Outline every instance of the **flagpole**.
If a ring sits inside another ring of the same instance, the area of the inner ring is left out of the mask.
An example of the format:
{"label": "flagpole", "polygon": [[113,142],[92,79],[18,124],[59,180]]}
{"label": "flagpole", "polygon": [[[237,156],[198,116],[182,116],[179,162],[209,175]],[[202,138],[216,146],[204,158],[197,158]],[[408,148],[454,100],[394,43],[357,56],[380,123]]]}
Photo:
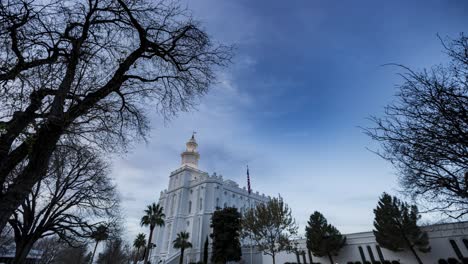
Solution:
{"label": "flagpole", "polygon": [[[247,164],[247,172],[248,188],[249,204],[249,208],[252,214],[253,214],[251,203],[251,189],[250,182],[249,169]],[[250,264],[253,264],[253,247],[252,234],[252,230],[250,230]]]}

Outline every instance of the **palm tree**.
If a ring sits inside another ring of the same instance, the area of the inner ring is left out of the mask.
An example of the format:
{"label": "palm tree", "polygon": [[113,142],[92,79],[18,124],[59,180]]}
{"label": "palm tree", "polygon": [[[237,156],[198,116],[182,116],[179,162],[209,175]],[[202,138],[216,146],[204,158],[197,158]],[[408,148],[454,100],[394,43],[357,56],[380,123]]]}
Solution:
{"label": "palm tree", "polygon": [[136,256],[134,262],[136,264],[139,259],[139,254],[140,248],[145,246],[146,242],[145,234],[143,233],[139,233],[135,239],[133,245],[137,250]]}
{"label": "palm tree", "polygon": [[150,233],[148,241],[147,249],[145,253],[144,264],[147,264],[148,262],[149,251],[152,239],[153,232],[155,227],[158,226],[163,226],[164,224],[164,220],[165,216],[163,212],[163,207],[159,206],[159,204],[153,203],[152,204],[147,206],[147,209],[145,209],[145,215],[142,217],[141,222],[141,226],[149,226],[150,230]]}
{"label": "palm tree", "polygon": [[94,259],[95,253],[99,242],[102,241],[107,240],[109,236],[109,232],[108,227],[102,224],[98,226],[97,227],[94,231],[93,230],[90,236],[96,243],[91,257],[90,263],[92,264]]}
{"label": "palm tree", "polygon": [[189,233],[185,232],[181,232],[177,234],[177,238],[173,241],[174,248],[179,249],[181,250],[180,261],[179,259],[179,264],[181,264],[183,263],[184,251],[186,248],[191,248],[192,246],[192,244],[188,241],[189,237]]}

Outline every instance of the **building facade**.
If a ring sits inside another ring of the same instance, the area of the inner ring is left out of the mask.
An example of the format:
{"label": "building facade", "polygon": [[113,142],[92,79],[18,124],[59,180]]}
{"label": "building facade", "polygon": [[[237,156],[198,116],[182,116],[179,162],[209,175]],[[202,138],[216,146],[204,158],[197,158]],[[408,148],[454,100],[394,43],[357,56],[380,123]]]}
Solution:
{"label": "building facade", "polygon": [[[461,264],[463,259],[468,257],[468,222],[460,222],[456,223],[451,223],[426,226],[421,228],[428,234],[431,251],[426,253],[416,252],[424,264],[438,264],[440,259],[448,260],[450,258],[458,260]],[[372,231],[366,232],[354,233],[345,235],[347,239],[345,246],[340,250],[339,255],[332,257],[335,263],[346,264],[350,262],[371,263],[387,261],[398,261],[402,264],[417,264],[418,262],[410,250],[395,252],[380,247],[376,241]],[[283,252],[278,257],[276,263],[298,263],[298,255],[291,253]],[[326,264],[330,263],[328,257],[313,257],[313,262]],[[300,263],[310,263],[307,253],[305,256],[299,256]],[[298,240],[300,249],[306,250],[305,239]],[[271,263],[271,257],[264,256],[261,264]]]}
{"label": "building facade", "polygon": [[[254,192],[249,193],[245,187],[241,187],[235,182],[214,173],[210,175],[197,167],[200,156],[197,150],[198,145],[193,134],[191,138],[186,144],[186,149],[181,155],[181,166],[170,174],[169,184],[168,188],[160,193],[159,204],[164,207],[165,219],[165,226],[155,228],[155,234],[153,242],[158,246],[152,252],[152,263],[178,263],[180,250],[173,248],[172,242],[176,237],[178,233],[184,231],[190,233],[190,241],[193,247],[185,252],[184,263],[202,261],[204,242],[211,232],[210,224],[212,215],[216,208],[231,207],[238,208],[241,213],[257,204],[267,202],[270,197]],[[254,257],[258,259],[259,255]]]}

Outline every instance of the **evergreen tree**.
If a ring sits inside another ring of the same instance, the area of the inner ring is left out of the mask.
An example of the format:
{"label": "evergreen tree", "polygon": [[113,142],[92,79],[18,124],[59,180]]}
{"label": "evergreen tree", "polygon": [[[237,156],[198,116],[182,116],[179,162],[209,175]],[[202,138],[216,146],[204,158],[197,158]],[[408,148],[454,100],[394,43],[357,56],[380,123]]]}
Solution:
{"label": "evergreen tree", "polygon": [[91,257],[90,263],[93,263],[96,250],[99,243],[100,242],[108,239],[109,235],[109,230],[107,226],[102,224],[101,224],[94,230],[93,230],[91,234],[91,238],[95,241],[95,246],[92,254]]}
{"label": "evergreen tree", "polygon": [[401,201],[397,198],[393,197],[386,193],[383,193],[374,212],[375,216],[374,225],[375,230],[373,232],[379,245],[392,251],[402,251],[409,248],[419,263],[422,264],[421,260],[417,253],[417,250],[424,253],[429,252],[431,248],[430,249],[427,233],[423,231],[418,227],[417,222],[420,217],[417,207],[415,205],[411,206]]}
{"label": "evergreen tree", "polygon": [[146,238],[144,233],[139,233],[135,239],[133,245],[137,250],[135,257],[134,263],[136,264],[139,261],[140,257],[140,249],[146,245]]}
{"label": "evergreen tree", "polygon": [[153,236],[154,228],[157,226],[164,226],[164,221],[165,215],[163,212],[163,206],[162,208],[159,204],[153,203],[152,204],[147,206],[147,209],[144,210],[145,214],[142,218],[141,221],[141,225],[144,226],[149,226],[150,230],[149,238],[148,239],[147,243],[148,243],[146,248],[144,260],[144,264],[148,263],[149,252],[151,248],[152,236]]}
{"label": "evergreen tree", "polygon": [[239,261],[242,255],[240,242],[241,224],[241,215],[236,208],[228,207],[227,208],[216,210],[212,216],[211,225],[213,229],[213,233],[210,235],[213,241],[212,244],[212,261],[215,263],[225,263],[229,261]]}
{"label": "evergreen tree", "polygon": [[185,232],[181,232],[177,234],[177,238],[173,241],[173,244],[174,248],[182,250],[181,251],[179,260],[179,264],[181,264],[183,263],[184,253],[185,249],[190,248],[192,247],[192,243],[189,240],[189,233]]}
{"label": "evergreen tree", "polygon": [[345,237],[332,225],[327,223],[326,218],[319,212],[315,211],[311,216],[306,227],[306,243],[307,247],[314,255],[319,257],[328,256],[331,264],[334,264],[332,256],[336,256],[344,245],[346,241],[346,237]]}
{"label": "evergreen tree", "polygon": [[208,247],[209,247],[208,235],[205,240],[204,247],[203,262],[203,264],[208,264],[208,257],[209,251]]}

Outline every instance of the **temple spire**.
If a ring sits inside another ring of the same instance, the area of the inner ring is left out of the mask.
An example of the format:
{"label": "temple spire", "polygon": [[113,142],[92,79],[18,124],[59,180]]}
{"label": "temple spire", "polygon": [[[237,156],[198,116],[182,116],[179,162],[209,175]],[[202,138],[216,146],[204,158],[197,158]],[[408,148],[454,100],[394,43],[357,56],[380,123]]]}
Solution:
{"label": "temple spire", "polygon": [[198,168],[198,161],[200,156],[197,150],[198,145],[196,141],[195,136],[196,132],[192,132],[192,136],[190,139],[186,144],[186,149],[181,155],[182,160],[181,161],[181,166],[182,166],[186,165],[194,168]]}

